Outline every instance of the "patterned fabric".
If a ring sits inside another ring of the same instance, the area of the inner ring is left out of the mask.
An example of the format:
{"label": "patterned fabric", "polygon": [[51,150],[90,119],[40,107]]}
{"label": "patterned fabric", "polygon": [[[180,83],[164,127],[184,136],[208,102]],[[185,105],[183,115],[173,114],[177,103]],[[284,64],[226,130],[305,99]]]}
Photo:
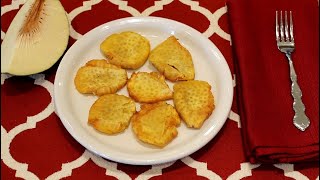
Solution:
{"label": "patterned fabric", "polygon": [[[319,179],[319,167],[317,163],[301,164],[251,164],[245,159],[240,130],[240,120],[235,100],[227,120],[224,126],[214,139],[198,151],[182,159],[164,164],[149,166],[134,166],[113,162],[95,155],[84,148],[66,131],[55,111],[53,100],[53,82],[59,62],[43,73],[25,77],[13,77],[1,73],[1,179],[8,179],[132,179],[231,179],[308,179],[312,180]],[[230,34],[228,29],[227,12],[225,5],[225,0],[203,0],[199,1],[183,0],[101,0],[82,1],[78,0],[60,0],[68,14],[71,26],[70,33],[69,47],[84,34],[98,25],[120,18],[134,16],[155,16],[169,18],[186,24],[196,29],[211,40],[220,50],[225,57],[233,74],[234,70],[232,59]],[[12,20],[20,7],[24,4],[26,0],[1,0],[1,40],[3,39]]]}

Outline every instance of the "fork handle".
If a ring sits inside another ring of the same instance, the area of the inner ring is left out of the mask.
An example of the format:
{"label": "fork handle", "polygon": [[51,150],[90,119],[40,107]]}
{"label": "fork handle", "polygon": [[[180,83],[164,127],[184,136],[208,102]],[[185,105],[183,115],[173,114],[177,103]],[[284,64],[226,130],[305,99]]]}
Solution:
{"label": "fork handle", "polygon": [[290,78],[292,83],[291,88],[291,93],[294,101],[293,104],[293,108],[295,112],[295,114],[293,120],[294,124],[299,130],[303,131],[310,125],[310,121],[308,117],[306,116],[305,111],[305,106],[302,101],[302,93],[297,81],[297,77],[293,64],[290,53],[286,53],[286,57],[288,58],[290,69]]}

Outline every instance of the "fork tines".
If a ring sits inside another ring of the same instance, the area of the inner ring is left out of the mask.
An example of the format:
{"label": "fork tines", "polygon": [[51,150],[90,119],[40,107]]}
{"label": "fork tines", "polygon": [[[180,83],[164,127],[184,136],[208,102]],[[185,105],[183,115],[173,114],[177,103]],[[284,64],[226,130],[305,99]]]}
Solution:
{"label": "fork tines", "polygon": [[290,22],[288,23],[287,11],[284,12],[284,24],[283,22],[283,18],[282,11],[280,11],[280,24],[279,26],[278,19],[278,11],[276,11],[276,38],[277,42],[289,42],[293,43],[294,42],[293,31],[292,11],[289,12],[290,20],[289,20]]}

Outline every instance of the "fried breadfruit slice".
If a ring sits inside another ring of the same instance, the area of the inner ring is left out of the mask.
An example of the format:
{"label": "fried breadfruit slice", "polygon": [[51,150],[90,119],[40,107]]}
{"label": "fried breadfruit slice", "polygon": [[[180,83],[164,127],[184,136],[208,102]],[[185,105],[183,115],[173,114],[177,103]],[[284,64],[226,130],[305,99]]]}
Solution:
{"label": "fried breadfruit slice", "polygon": [[201,128],[205,120],[210,116],[214,109],[214,97],[211,91],[211,87],[208,83],[204,81],[194,80],[189,81],[181,82],[175,84],[173,88],[174,92],[173,99],[175,107],[180,116],[184,121],[188,127],[197,128]]}
{"label": "fried breadfruit slice", "polygon": [[149,55],[150,51],[150,44],[148,39],[137,33],[129,31],[125,31],[118,34],[113,34],[107,37],[100,45],[100,49],[110,62],[111,63],[127,69],[136,69],[142,66],[146,61]]}
{"label": "fried breadfruit slice", "polygon": [[134,99],[135,101],[145,103],[152,103],[160,101],[165,100],[171,99],[173,94],[172,92],[166,83],[165,80],[164,76],[156,72],[146,73],[148,72],[140,72],[136,73],[133,73],[128,81],[127,86],[130,97]]}
{"label": "fried breadfruit slice", "polygon": [[149,59],[153,66],[169,80],[171,81],[188,80],[194,80],[195,72],[191,54],[186,48],[182,46],[174,36],[170,36],[170,37],[160,44],[153,49],[150,54]]}
{"label": "fried breadfruit slice", "polygon": [[154,145],[161,148],[165,146],[175,138],[178,134],[177,128],[180,124],[180,118],[178,114],[172,105],[167,104],[167,103],[162,101],[157,103],[149,104],[145,104],[141,106],[141,110],[134,115],[131,120],[132,124],[132,128],[134,133],[137,137],[137,138],[146,143]]}
{"label": "fried breadfruit slice", "polygon": [[95,129],[99,131],[110,135],[113,134],[119,133],[125,130],[128,126],[131,118],[136,111],[136,107],[134,101],[128,97],[122,95],[114,94],[107,94],[99,97],[91,107],[89,113],[88,124],[92,125]]}
{"label": "fried breadfruit slice", "polygon": [[100,96],[105,94],[109,94],[117,92],[120,89],[126,85],[127,79],[127,74],[126,70],[112,64],[107,61],[102,59],[103,60],[91,60],[88,62],[78,70],[74,81],[76,89],[81,93],[88,94],[94,94]]}

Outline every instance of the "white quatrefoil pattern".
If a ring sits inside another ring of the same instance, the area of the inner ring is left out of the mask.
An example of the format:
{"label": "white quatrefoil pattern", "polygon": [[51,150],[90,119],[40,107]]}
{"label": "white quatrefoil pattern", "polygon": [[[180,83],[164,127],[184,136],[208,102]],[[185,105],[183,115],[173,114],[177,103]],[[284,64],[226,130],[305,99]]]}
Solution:
{"label": "white quatrefoil pattern", "polygon": [[[75,141],[64,128],[55,112],[53,100],[53,83],[57,64],[49,70],[43,73],[26,77],[15,77],[5,74],[1,74],[1,165],[1,179],[26,179],[31,180],[44,179],[48,180],[67,179],[118,179],[125,180],[134,179],[138,180],[155,179],[213,179],[218,180],[226,179],[230,180],[247,179],[296,179],[300,180],[319,179],[317,170],[293,164],[277,164],[269,165],[251,164],[245,161],[242,147],[240,117],[237,113],[237,107],[235,101],[230,112],[228,120],[222,129],[214,139],[197,152],[177,161],[164,164],[149,166],[134,166],[113,162],[102,158],[88,151]],[[66,11],[70,22],[70,36],[69,47],[85,33],[99,25],[115,19],[133,16],[158,16],[176,20],[186,24],[198,30],[215,43],[227,60],[230,68],[233,73],[233,67],[230,35],[228,31],[226,0],[90,0],[86,1],[78,0],[60,0]],[[1,0],[1,41],[3,39],[10,23],[19,9],[27,0]],[[234,74],[234,87],[236,86]]]}

